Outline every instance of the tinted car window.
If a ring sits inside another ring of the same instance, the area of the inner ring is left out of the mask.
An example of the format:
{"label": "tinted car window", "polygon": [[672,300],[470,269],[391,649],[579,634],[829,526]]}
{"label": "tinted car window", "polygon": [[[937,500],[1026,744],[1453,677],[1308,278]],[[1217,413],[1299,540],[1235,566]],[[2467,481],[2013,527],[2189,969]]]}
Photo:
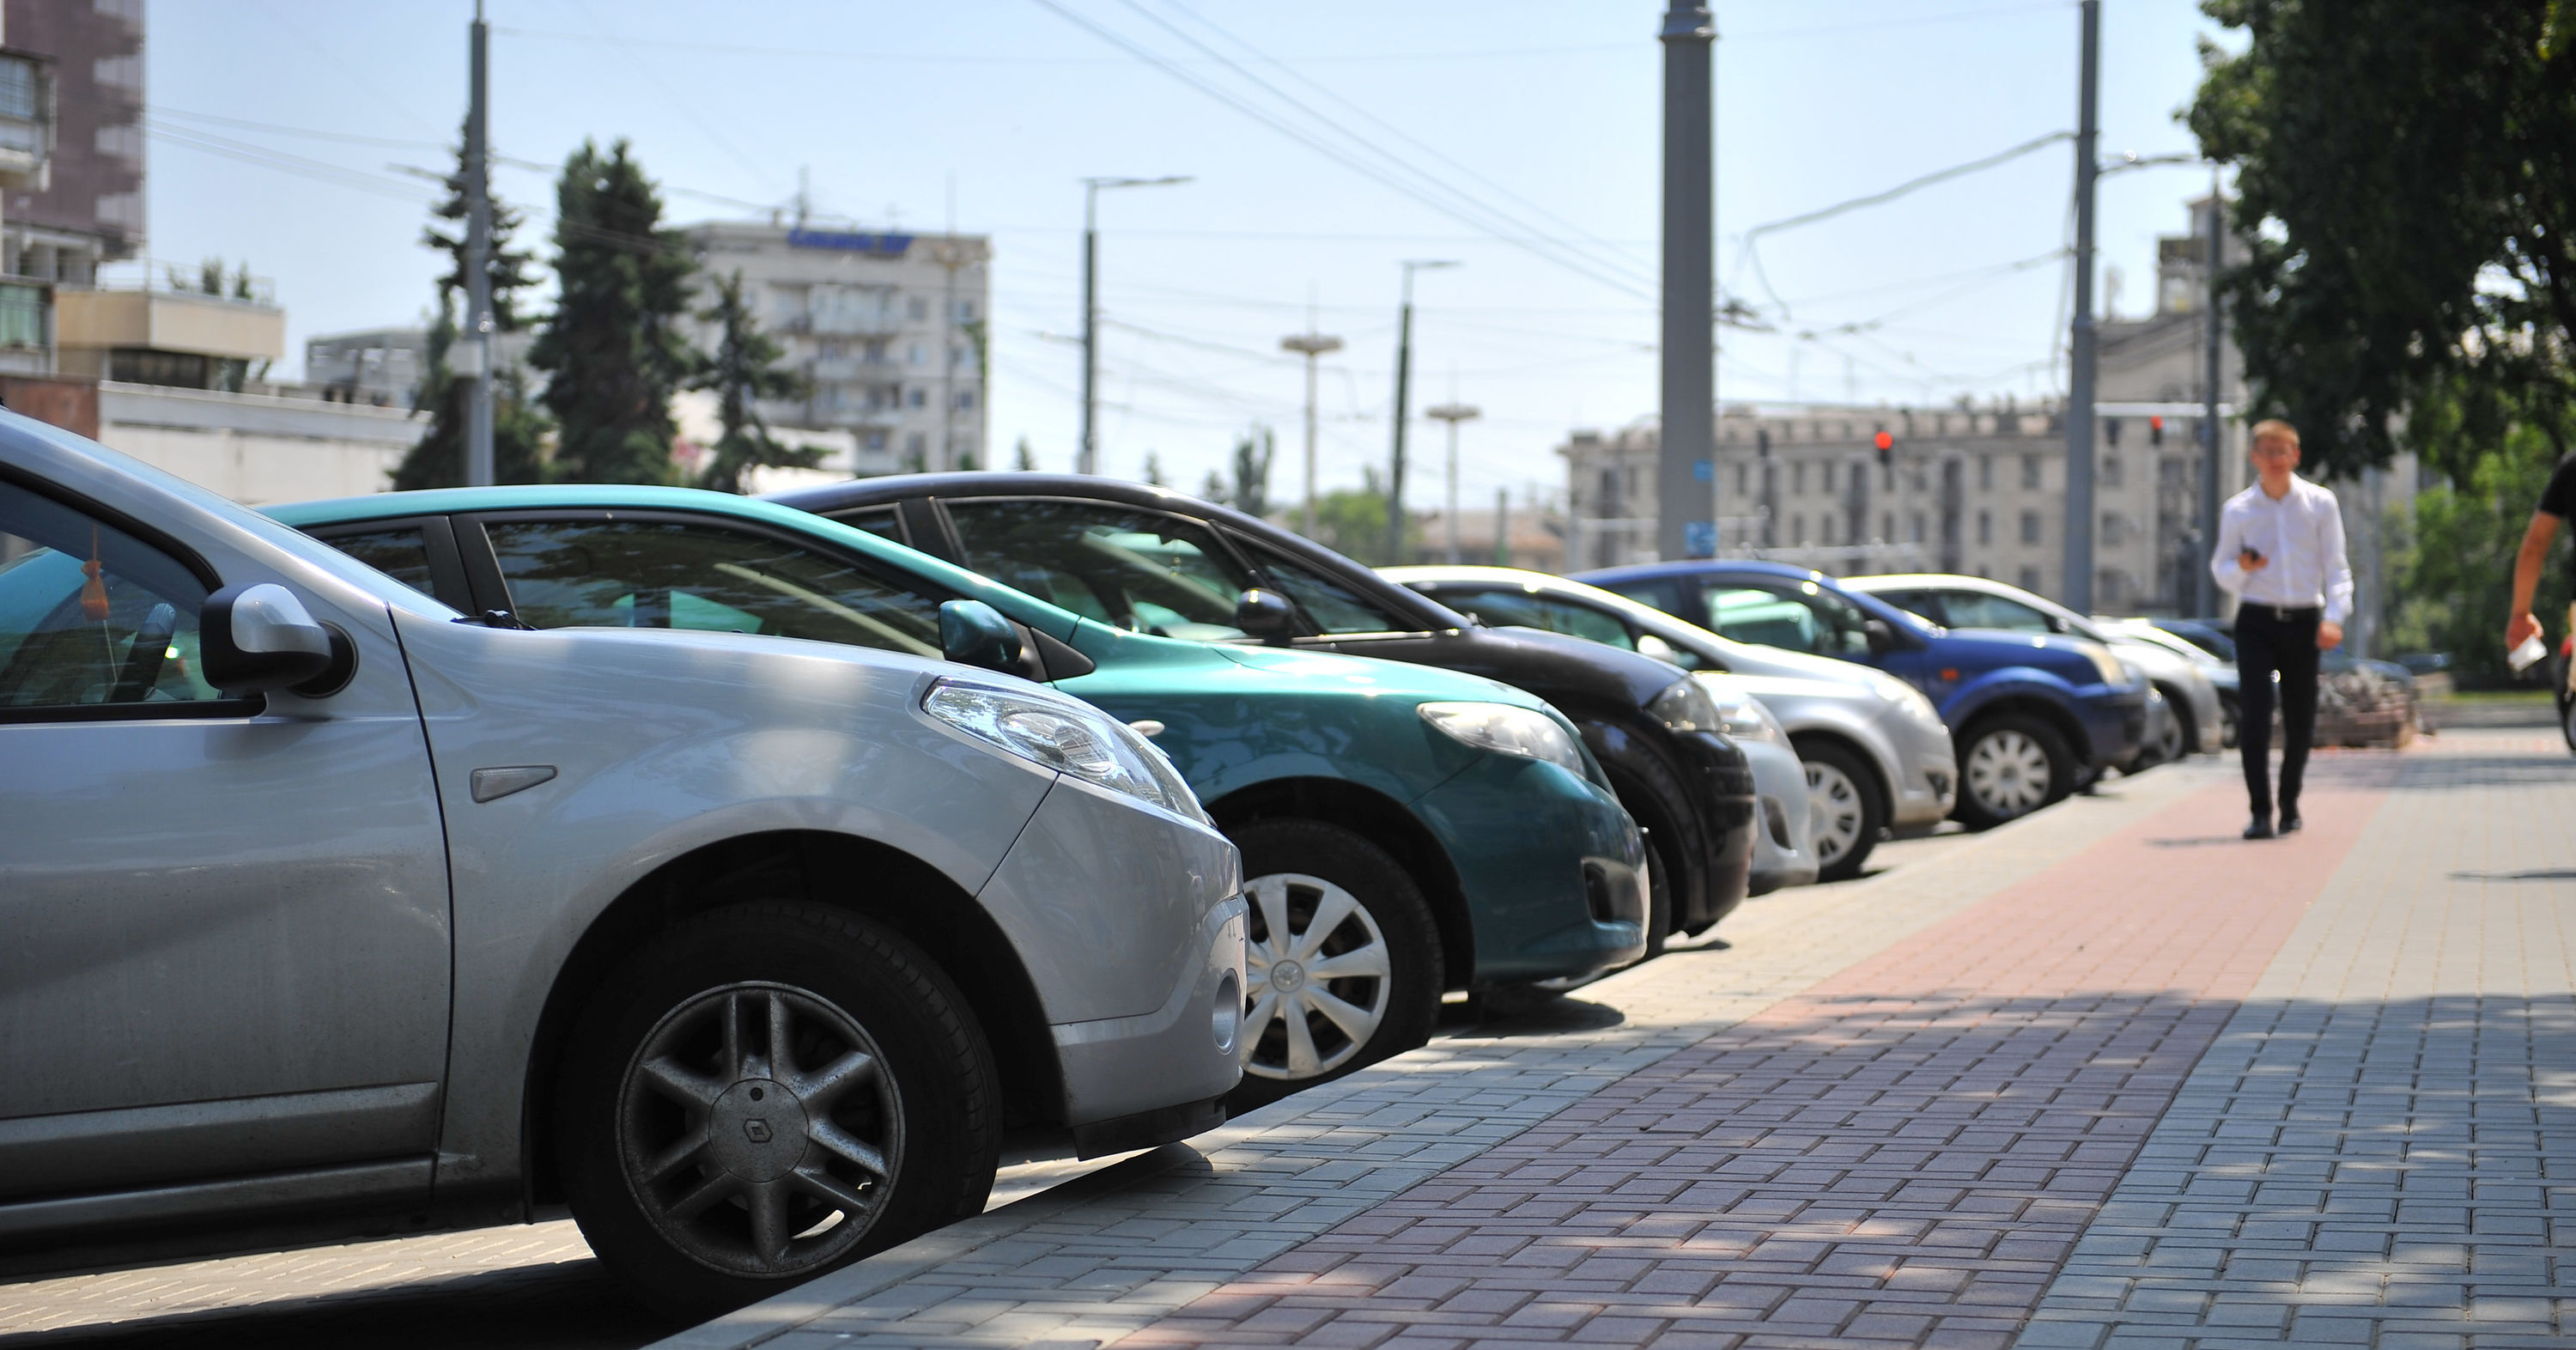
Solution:
{"label": "tinted car window", "polygon": [[1245,636],[1233,623],[1236,602],[1244,586],[1206,527],[1156,512],[1102,503],[1041,500],[966,499],[946,503],[969,567],[1008,586],[1042,597],[1076,613],[1129,630],[1196,640],[1215,640]]}
{"label": "tinted car window", "polygon": [[1443,590],[1437,597],[1452,608],[1473,614],[1489,626],[1527,626],[1634,650],[1635,639],[1625,624],[1616,618],[1586,606],[1510,588],[1497,588],[1489,590],[1463,591]]}
{"label": "tinted car window", "polygon": [[1273,549],[1254,545],[1257,562],[1273,587],[1290,597],[1316,631],[1326,635],[1407,631],[1411,627],[1345,585]]}
{"label": "tinted car window", "polygon": [[1876,590],[1871,593],[1886,602],[1937,625],[1952,626],[1945,616],[1942,596],[1935,592],[1919,590]]}
{"label": "tinted car window", "polygon": [[909,543],[908,538],[899,518],[898,508],[891,505],[862,508],[837,514],[832,518],[898,543]]}
{"label": "tinted car window", "polygon": [[1950,627],[2000,630],[2044,634],[2055,630],[2043,611],[2017,601],[1980,592],[1955,591],[1944,593],[1940,599]]}
{"label": "tinted car window", "polygon": [[642,627],[744,632],[858,645],[933,657],[940,656],[938,600],[894,586],[843,561],[763,535],[716,526],[656,520],[568,521],[488,521],[485,526],[520,620],[536,627]]}
{"label": "tinted car window", "polygon": [[1847,659],[1867,659],[1871,654],[1865,628],[1866,614],[1847,599],[1811,583],[1783,583],[1777,586],[1759,583],[1739,586],[1711,586],[1705,593],[1707,628],[1736,640]]}
{"label": "tinted car window", "polygon": [[423,530],[417,526],[331,534],[326,542],[396,580],[426,594],[435,594],[430,558]]}
{"label": "tinted car window", "polygon": [[188,569],[170,556],[101,520],[11,484],[0,483],[0,710],[214,700],[217,692],[198,678],[198,620],[208,592]]}

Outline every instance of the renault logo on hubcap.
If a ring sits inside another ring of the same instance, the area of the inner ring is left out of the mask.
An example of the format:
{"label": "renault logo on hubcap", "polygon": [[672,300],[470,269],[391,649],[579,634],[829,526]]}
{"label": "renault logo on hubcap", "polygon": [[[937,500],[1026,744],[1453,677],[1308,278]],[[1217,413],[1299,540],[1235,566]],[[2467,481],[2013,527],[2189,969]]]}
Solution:
{"label": "renault logo on hubcap", "polygon": [[772,1140],[772,1132],[770,1126],[764,1119],[752,1118],[744,1122],[745,1135],[753,1144],[764,1144]]}

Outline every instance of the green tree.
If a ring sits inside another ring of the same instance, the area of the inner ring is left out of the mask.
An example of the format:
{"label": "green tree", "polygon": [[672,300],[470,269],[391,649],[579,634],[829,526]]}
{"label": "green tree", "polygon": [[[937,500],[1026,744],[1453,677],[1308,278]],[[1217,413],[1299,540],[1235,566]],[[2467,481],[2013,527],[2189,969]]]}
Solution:
{"label": "green tree", "polygon": [[564,481],[664,483],[675,477],[669,453],[675,430],[670,413],[671,395],[696,372],[699,363],[679,323],[687,308],[687,281],[696,267],[682,241],[662,227],[659,194],[621,139],[604,155],[589,141],[568,158],[559,182],[556,232],[557,309],[531,348],[530,363],[550,375],[543,401],[560,427],[552,468]]}
{"label": "green tree", "polygon": [[1143,472],[1143,479],[1146,484],[1160,487],[1168,485],[1168,478],[1159,457],[1159,452],[1149,450],[1145,460]]}
{"label": "green tree", "polygon": [[[2389,571],[2396,600],[2390,618],[2390,636],[2397,649],[2452,652],[2459,677],[2477,681],[2502,681],[2510,676],[2496,632],[2509,606],[2514,557],[2532,509],[2553,467],[2547,435],[2526,426],[2509,433],[2506,444],[2479,455],[2462,486],[2439,485],[2417,495],[2411,513],[2391,510]],[[2546,568],[2533,611],[2544,616],[2565,614],[2570,592],[2566,570]]]}
{"label": "green tree", "polygon": [[1268,488],[1271,468],[1275,455],[1275,435],[1267,425],[1255,424],[1251,430],[1237,441],[1233,454],[1231,495],[1225,499],[1237,509],[1257,517],[1266,516],[1269,509]]}
{"label": "green tree", "polygon": [[713,278],[714,303],[698,316],[719,329],[715,351],[688,384],[717,394],[721,434],[696,486],[741,494],[745,473],[753,467],[814,467],[822,457],[819,449],[784,445],[772,437],[757,409],[757,401],[803,397],[808,386],[802,375],[776,365],[784,353],[777,343],[759,330],[750,306],[743,299],[741,273]]}
{"label": "green tree", "polygon": [[1022,472],[1034,471],[1037,467],[1034,456],[1026,436],[1017,439],[1014,468]]}
{"label": "green tree", "polygon": [[[1338,489],[1322,494],[1316,504],[1316,541],[1369,566],[1383,566],[1411,560],[1386,557],[1387,512],[1388,506],[1385,484],[1374,466],[1363,470],[1363,485],[1359,490]],[[1419,538],[1419,518],[1407,514],[1407,554]]]}
{"label": "green tree", "polygon": [[[450,358],[460,330],[457,315],[465,303],[467,187],[460,148],[458,168],[446,180],[447,191],[422,234],[420,244],[447,256],[447,269],[438,280],[436,318],[429,333],[426,368],[413,396],[413,408],[431,413],[430,427],[391,474],[395,490],[458,486],[465,482],[465,445],[470,384],[453,376]],[[550,423],[531,398],[524,372],[513,369],[501,373],[494,389],[493,446],[496,483],[537,483],[546,479],[545,442]],[[522,327],[517,297],[530,283],[528,254],[512,246],[522,215],[495,197],[491,203],[492,237],[486,265],[496,330],[507,334]]]}
{"label": "green tree", "polygon": [[[2251,254],[2226,280],[2258,413],[2284,415],[2301,428],[2309,461],[2330,474],[2387,462],[2405,439],[2461,484],[2516,426],[2540,429],[2545,447],[2563,454],[2576,394],[2568,341],[2576,316],[2576,74],[2557,0],[2203,0],[2205,13],[2251,37],[2242,56],[2204,48],[2206,77],[2186,118],[2205,152],[2239,167],[2235,220]],[[2411,410],[2432,399],[2449,405],[2430,437],[2411,427]]]}

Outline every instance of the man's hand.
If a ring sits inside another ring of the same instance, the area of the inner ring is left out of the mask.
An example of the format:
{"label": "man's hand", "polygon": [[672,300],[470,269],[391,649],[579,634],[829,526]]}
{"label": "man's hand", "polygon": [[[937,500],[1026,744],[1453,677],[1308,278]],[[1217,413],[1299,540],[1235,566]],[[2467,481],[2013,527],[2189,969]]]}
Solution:
{"label": "man's hand", "polygon": [[2541,625],[2534,615],[2527,612],[2518,615],[2509,622],[2505,637],[2505,646],[2508,651],[2518,647],[2527,639],[2541,632]]}
{"label": "man's hand", "polygon": [[2248,548],[2240,550],[2238,561],[2241,570],[2249,573],[2261,570],[2268,564],[2268,558],[2252,549]]}
{"label": "man's hand", "polygon": [[2343,629],[2340,624],[2332,621],[2321,621],[2317,631],[2316,643],[2319,651],[2329,651],[2340,645],[2343,638]]}

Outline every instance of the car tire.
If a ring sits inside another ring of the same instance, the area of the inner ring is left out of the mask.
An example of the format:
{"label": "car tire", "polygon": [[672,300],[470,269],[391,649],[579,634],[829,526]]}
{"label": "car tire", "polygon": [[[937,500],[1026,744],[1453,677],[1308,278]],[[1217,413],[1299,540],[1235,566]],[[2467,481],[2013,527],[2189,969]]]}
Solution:
{"label": "car tire", "polygon": [[1819,866],[1818,881],[1833,882],[1859,877],[1886,824],[1886,795],[1879,786],[1879,776],[1862,755],[1833,741],[1809,740],[1794,745],[1807,773],[1813,845]]}
{"label": "car tire", "polygon": [[573,1027],[555,1084],[556,1158],[569,1206],[591,1248],[651,1306],[673,1316],[703,1321],[983,1209],[992,1184],[1002,1136],[998,1079],[989,1047],[956,988],[917,947],[875,922],[823,905],[765,900],[723,907],[676,924],[609,972]]}
{"label": "car tire", "polygon": [[2165,762],[2178,763],[2200,752],[2199,730],[2192,705],[2184,691],[2169,688],[2164,690],[2170,712],[2170,720],[2175,733],[2167,742],[2171,752],[2165,755]]}
{"label": "car tire", "polygon": [[1988,829],[2067,798],[2077,787],[2076,765],[2064,738],[2044,720],[2024,714],[2006,713],[1976,720],[1960,739],[1959,762],[1961,781],[1953,816],[1974,831]]}
{"label": "car tire", "polygon": [[2222,691],[2220,696],[2222,723],[2221,746],[2223,751],[2237,749],[2239,744],[2239,705],[2238,700]]}
{"label": "car tire", "polygon": [[[1442,947],[1434,919],[1415,879],[1388,853],[1355,831],[1323,821],[1268,818],[1227,831],[1243,855],[1244,893],[1249,902],[1244,1077],[1229,1098],[1230,1111],[1238,1114],[1425,1044],[1437,1018],[1444,984]],[[1344,973],[1323,973],[1335,961]]]}
{"label": "car tire", "polygon": [[[1670,820],[1662,805],[1674,799],[1680,788],[1668,778],[1660,785],[1643,784],[1627,763],[1614,768],[1604,764],[1614,793],[1638,824],[1647,844],[1650,867],[1649,904],[1644,961],[1661,955],[1676,928],[1678,900],[1677,883],[1689,875],[1687,858],[1682,854],[1683,831]],[[1649,761],[1644,767],[1662,777],[1659,766]]]}

